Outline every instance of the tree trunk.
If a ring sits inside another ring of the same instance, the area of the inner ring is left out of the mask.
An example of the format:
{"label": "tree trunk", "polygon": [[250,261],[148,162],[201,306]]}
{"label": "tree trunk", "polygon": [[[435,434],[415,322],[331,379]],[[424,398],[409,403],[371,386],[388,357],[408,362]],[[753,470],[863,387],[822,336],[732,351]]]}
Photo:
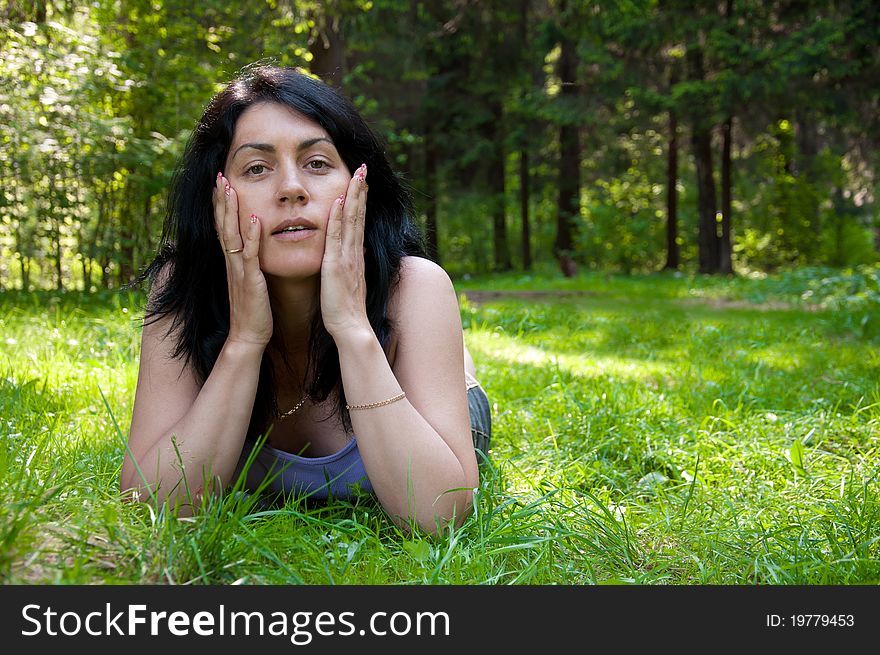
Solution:
{"label": "tree trunk", "polygon": [[722,146],[721,173],[721,212],[722,218],[720,226],[719,247],[719,272],[728,275],[733,274],[732,255],[732,235],[731,231],[732,211],[732,170],[731,153],[732,131],[732,117],[729,116],[724,123],[722,135],[723,139]]}
{"label": "tree trunk", "polygon": [[[678,127],[677,116],[675,110],[669,110],[669,135],[667,155],[667,187],[666,191],[667,211],[667,258],[664,268],[668,270],[676,270],[680,267],[677,221],[677,199],[678,141],[677,137]],[[674,77],[671,81],[671,85],[675,83]]]}
{"label": "tree trunk", "polygon": [[527,147],[523,147],[520,153],[520,202],[521,224],[521,245],[522,267],[525,272],[531,270],[532,264],[530,241],[530,232],[529,209],[530,200],[529,195],[530,191],[529,186],[529,157]]}
{"label": "tree trunk", "polygon": [[492,107],[493,117],[493,124],[495,129],[493,155],[491,159],[488,174],[492,202],[494,263],[496,271],[506,271],[512,268],[506,228],[506,159],[503,141],[504,133],[502,128],[503,110],[500,102],[495,102]]}
{"label": "tree trunk", "polygon": [[[574,239],[575,221],[579,214],[580,176],[580,150],[578,126],[566,122],[561,125],[559,134],[560,148],[557,218],[557,231],[554,249],[556,257],[563,263],[563,257],[571,257],[574,249]],[[562,89],[560,94],[563,101],[572,101],[577,94],[576,77],[577,63],[575,45],[571,39],[566,37],[562,39],[558,68]]]}
{"label": "tree trunk", "polygon": [[[719,270],[719,241],[717,231],[716,211],[717,207],[711,148],[711,126],[705,117],[709,107],[691,107],[692,133],[692,144],[695,161],[697,182],[699,272],[706,274],[716,274]],[[690,81],[697,82],[704,82],[703,53],[700,45],[692,45],[687,48],[687,56]]]}
{"label": "tree trunk", "polygon": [[[108,290],[112,285],[111,271],[117,252],[117,242],[118,232],[114,226],[118,221],[113,219],[120,213],[117,207],[119,203],[119,192],[110,191],[106,196],[105,212],[102,218],[103,224],[103,235],[100,261],[103,287]],[[121,265],[121,260],[116,262],[117,266]]]}
{"label": "tree trunk", "polygon": [[91,274],[92,262],[90,258],[84,253],[82,256],[83,286],[83,290],[87,292],[91,290]]}
{"label": "tree trunk", "polygon": [[61,291],[65,290],[64,289],[62,263],[62,257],[61,238],[59,234],[56,238],[55,247],[55,263],[56,285],[56,290]]}
{"label": "tree trunk", "polygon": [[719,272],[719,242],[717,234],[716,205],[716,194],[712,167],[711,144],[711,132],[706,128],[695,129],[692,138],[695,161],[696,165],[699,226],[698,232],[699,266],[699,272],[707,274],[713,274]]}
{"label": "tree trunk", "polygon": [[134,267],[133,269],[134,257],[134,237],[131,227],[133,225],[131,203],[129,198],[126,198],[120,213],[122,218],[120,224],[124,226],[129,226],[120,236],[120,254],[118,262],[117,277],[117,282],[118,286],[123,286],[133,279]]}
{"label": "tree trunk", "polygon": [[111,261],[110,257],[104,256],[101,260],[100,264],[101,266],[101,279],[102,285],[104,289],[110,289],[111,285],[111,275],[110,277],[111,269]]}
{"label": "tree trunk", "polygon": [[[531,127],[527,119],[520,146],[520,162],[519,173],[520,197],[521,247],[522,270],[527,271],[531,270],[532,262],[529,210],[530,198],[529,161],[529,136]],[[530,23],[529,18],[530,0],[520,0],[520,39],[523,49],[528,52],[530,47],[529,30]]]}
{"label": "tree trunk", "polygon": [[[728,275],[733,274],[732,255],[732,162],[731,158],[732,136],[732,110],[730,110],[722,127],[721,187],[721,219],[719,241],[719,272]],[[734,0],[726,0],[724,15],[728,29],[732,31],[733,25],[732,20]]]}
{"label": "tree trunk", "polygon": [[148,193],[145,193],[144,200],[144,205],[142,209],[143,222],[140,237],[136,243],[134,252],[135,260],[133,268],[135,276],[139,275],[144,267],[143,261],[149,262],[150,258],[150,254],[145,252],[150,246],[151,222],[153,199]]}
{"label": "tree trunk", "polygon": [[310,51],[313,57],[310,66],[311,72],[319,77],[324,81],[337,87],[341,86],[345,72],[345,44],[342,29],[342,19],[335,3],[329,3],[329,6],[325,6],[321,15],[312,15],[316,25],[310,46]]}
{"label": "tree trunk", "polygon": [[30,258],[22,255],[20,259],[21,272],[22,278],[22,291],[30,291]]}
{"label": "tree trunk", "polygon": [[808,112],[802,109],[796,109],[795,114],[796,125],[795,130],[795,135],[798,148],[796,174],[809,185],[810,191],[806,199],[809,203],[809,218],[812,230],[818,239],[821,234],[821,214],[817,196],[815,192],[816,178],[816,159],[818,152],[818,137],[814,121],[808,116]]}
{"label": "tree trunk", "polygon": [[831,266],[841,266],[845,263],[844,240],[844,228],[847,217],[843,189],[837,185],[832,193],[832,199],[834,210],[833,214],[835,223],[834,227],[835,239],[835,247],[830,262]]}
{"label": "tree trunk", "polygon": [[[53,241],[55,266],[56,291],[64,291],[62,261],[61,228],[63,221],[53,205],[53,192],[50,188],[48,195],[48,214],[51,218],[54,224],[54,237]],[[52,186],[56,189],[63,188],[58,179],[59,175],[52,175],[49,179]]]}
{"label": "tree trunk", "polygon": [[[97,236],[96,230],[92,238],[88,238],[86,234],[87,230],[86,225],[86,220],[83,219],[78,222],[78,241],[77,248],[81,258],[81,265],[83,276],[83,290],[89,293],[91,286],[91,275],[95,243]],[[80,166],[76,165],[73,179],[76,191],[76,206],[82,209],[85,216],[90,215],[90,208],[86,206],[82,199],[81,191],[85,186],[82,171]],[[82,146],[77,140],[77,150]]]}

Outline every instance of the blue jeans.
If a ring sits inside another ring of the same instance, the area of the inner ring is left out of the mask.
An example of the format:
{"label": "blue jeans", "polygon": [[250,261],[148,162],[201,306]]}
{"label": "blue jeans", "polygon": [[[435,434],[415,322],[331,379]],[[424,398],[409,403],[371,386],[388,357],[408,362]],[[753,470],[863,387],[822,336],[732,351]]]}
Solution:
{"label": "blue jeans", "polygon": [[491,412],[490,405],[487,395],[476,379],[467,375],[467,396],[472,436],[475,448],[478,452],[478,464],[488,459],[491,435]]}

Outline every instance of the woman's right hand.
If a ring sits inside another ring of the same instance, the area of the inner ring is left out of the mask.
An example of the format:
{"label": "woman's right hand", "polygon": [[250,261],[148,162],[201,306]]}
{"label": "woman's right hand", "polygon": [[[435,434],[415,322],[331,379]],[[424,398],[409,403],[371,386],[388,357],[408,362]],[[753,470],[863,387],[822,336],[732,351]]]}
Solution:
{"label": "woman's right hand", "polygon": [[218,173],[213,194],[215,226],[226,264],[230,311],[230,328],[227,340],[265,347],[271,338],[273,330],[273,321],[266,281],[260,268],[259,253],[261,226],[259,218],[253,215],[248,219],[243,236],[238,213],[238,202],[236,193],[222,173]]}

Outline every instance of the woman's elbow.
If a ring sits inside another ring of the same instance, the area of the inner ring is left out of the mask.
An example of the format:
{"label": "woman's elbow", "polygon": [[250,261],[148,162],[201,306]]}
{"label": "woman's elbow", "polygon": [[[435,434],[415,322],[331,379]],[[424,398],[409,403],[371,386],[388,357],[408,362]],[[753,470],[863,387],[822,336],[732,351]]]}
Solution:
{"label": "woman's elbow", "polygon": [[122,465],[119,478],[119,489],[121,494],[125,498],[139,497],[140,493],[139,486],[141,485],[136,484],[132,472],[132,467],[128,456],[126,456]]}
{"label": "woman's elbow", "polygon": [[450,528],[455,529],[461,527],[472,511],[472,505],[473,493],[471,489],[457,489],[442,493],[429,507],[417,512],[410,524],[415,524],[421,532],[434,537],[439,537],[445,534]]}
{"label": "woman's elbow", "polygon": [[136,502],[143,502],[149,500],[152,496],[147,486],[123,466],[119,481],[119,488],[122,500]]}

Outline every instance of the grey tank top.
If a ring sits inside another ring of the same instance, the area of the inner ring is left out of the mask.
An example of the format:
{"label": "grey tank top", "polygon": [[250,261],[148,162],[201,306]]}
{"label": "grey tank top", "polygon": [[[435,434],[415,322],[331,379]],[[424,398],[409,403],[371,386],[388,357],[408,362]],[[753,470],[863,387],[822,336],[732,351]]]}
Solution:
{"label": "grey tank top", "polygon": [[[343,449],[330,455],[318,457],[302,457],[264,444],[255,456],[246,478],[247,489],[254,490],[267,478],[271,478],[268,490],[299,496],[307,496],[314,499],[348,498],[358,489],[372,494],[373,488],[365,470],[357,445],[357,439],[353,438]],[[490,420],[488,399],[476,379],[466,373],[466,380],[472,436],[483,451],[488,452]],[[252,441],[246,440],[234,479],[240,474],[255,445]]]}
{"label": "grey tank top", "polygon": [[[357,440],[353,438],[343,449],[330,455],[318,457],[302,457],[264,444],[256,455],[247,475],[247,486],[254,490],[265,478],[270,477],[269,490],[317,499],[346,498],[358,489],[371,493],[373,489],[365,470],[357,445]],[[254,442],[246,441],[239,463],[239,473],[242,469],[254,446]]]}

